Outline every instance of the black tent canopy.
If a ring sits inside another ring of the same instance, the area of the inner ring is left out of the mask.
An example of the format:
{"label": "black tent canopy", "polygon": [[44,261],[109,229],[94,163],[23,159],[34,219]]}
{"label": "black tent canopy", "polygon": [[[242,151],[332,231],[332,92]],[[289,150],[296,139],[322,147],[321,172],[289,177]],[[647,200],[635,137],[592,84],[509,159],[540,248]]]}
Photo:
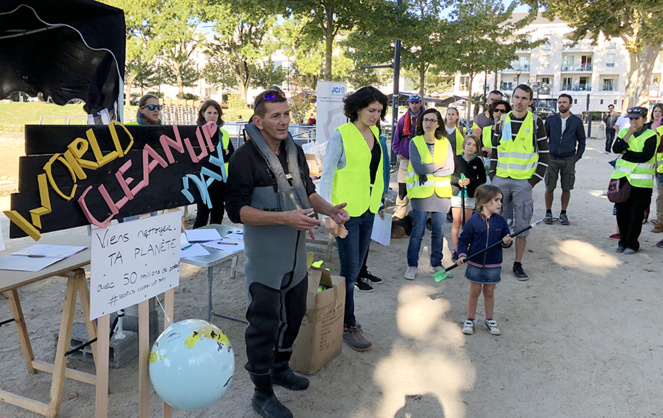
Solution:
{"label": "black tent canopy", "polygon": [[0,4],[0,98],[7,97],[11,92],[21,91],[33,96],[41,92],[46,98],[50,97],[56,104],[63,105],[75,98],[87,102],[84,108],[88,115],[106,111],[119,111],[122,106],[121,96],[124,73],[126,40],[124,14],[122,10],[90,0],[3,0]]}

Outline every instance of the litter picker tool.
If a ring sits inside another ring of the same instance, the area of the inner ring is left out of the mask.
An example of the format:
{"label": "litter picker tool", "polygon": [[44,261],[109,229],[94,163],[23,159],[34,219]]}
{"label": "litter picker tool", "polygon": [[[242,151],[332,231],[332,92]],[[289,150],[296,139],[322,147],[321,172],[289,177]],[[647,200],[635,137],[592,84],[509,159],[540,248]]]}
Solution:
{"label": "litter picker tool", "polygon": [[[465,229],[464,228],[465,222],[465,198],[467,195],[467,190],[465,185],[461,189],[460,193],[461,199],[461,228]],[[466,178],[464,174],[465,173],[461,173],[461,179],[463,182]]]}
{"label": "litter picker tool", "polygon": [[[448,267],[444,270],[436,273],[433,276],[438,283],[447,278],[453,277],[453,274],[449,273],[450,271],[459,266],[459,265],[454,263],[454,264]],[[485,253],[490,250],[502,244],[502,240],[499,241],[491,245],[485,249],[478,252],[466,258],[466,261],[480,255]],[[511,235],[512,238],[526,231],[543,222],[543,218],[533,223],[518,231]]]}

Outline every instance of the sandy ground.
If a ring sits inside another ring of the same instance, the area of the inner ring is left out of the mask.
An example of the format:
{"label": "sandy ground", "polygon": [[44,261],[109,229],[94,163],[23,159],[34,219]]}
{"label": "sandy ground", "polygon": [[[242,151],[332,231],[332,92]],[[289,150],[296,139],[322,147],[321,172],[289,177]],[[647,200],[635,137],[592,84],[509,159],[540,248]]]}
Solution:
{"label": "sandy ground", "polygon": [[[311,386],[306,392],[290,392],[277,387],[277,396],[299,417],[635,417],[654,416],[663,412],[663,340],[654,304],[660,303],[662,250],[653,247],[663,234],[652,234],[650,225],[643,229],[640,252],[630,256],[615,253],[616,242],[605,237],[616,230],[612,207],[603,194],[611,171],[601,140],[589,140],[586,155],[578,165],[578,176],[569,211],[572,226],[540,225],[530,235],[523,265],[531,280],[518,282],[510,271],[514,250],[506,250],[502,282],[496,289],[496,316],[504,335],[491,337],[482,326],[470,337],[461,333],[469,287],[460,267],[454,277],[437,285],[428,272],[428,246],[424,247],[416,281],[403,280],[408,239],[394,239],[390,247],[372,244],[368,269],[385,280],[373,293],[356,293],[357,316],[374,349],[360,354],[344,345],[342,353],[311,377]],[[66,280],[55,277],[19,290],[36,358],[52,362]],[[235,349],[237,372],[228,393],[208,409],[196,412],[174,411],[176,417],[253,417],[250,400],[253,388],[243,367],[246,360],[242,324],[218,318],[212,320],[228,335]],[[50,385],[50,374],[27,375],[13,325],[0,327],[0,387],[47,402]],[[175,320],[206,317],[206,271],[182,264],[181,282],[176,292]],[[138,376],[136,359],[123,368],[110,370],[110,415],[117,418],[138,416]],[[217,275],[213,294],[217,310],[242,318],[246,300],[244,276],[229,280],[227,265]],[[91,417],[94,413],[94,388],[68,379],[65,383],[61,417]],[[34,417],[31,413],[0,402],[0,417]],[[535,220],[544,217],[543,184],[535,187]],[[0,298],[0,320],[12,317],[8,302]],[[152,416],[161,416],[160,398],[152,391]],[[91,365],[70,360],[70,367],[92,372]],[[326,267],[337,273],[340,265],[336,255]],[[559,213],[559,191],[555,197],[554,212]],[[451,252],[446,248],[444,262],[448,266]],[[450,240],[450,225],[445,226],[445,236]],[[7,245],[19,245],[28,241],[14,240]],[[478,318],[482,320],[483,306],[480,300]],[[322,258],[321,248],[316,249],[316,259]],[[5,237],[7,218],[2,219]]]}

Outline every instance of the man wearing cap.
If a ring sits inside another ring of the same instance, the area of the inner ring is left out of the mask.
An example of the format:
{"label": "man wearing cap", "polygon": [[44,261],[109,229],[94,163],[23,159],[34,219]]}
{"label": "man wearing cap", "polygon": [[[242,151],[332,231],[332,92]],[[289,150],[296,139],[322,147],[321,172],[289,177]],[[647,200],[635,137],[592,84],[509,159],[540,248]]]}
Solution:
{"label": "man wearing cap", "polygon": [[[533,91],[528,85],[522,84],[515,87],[512,98],[513,111],[502,117],[501,121],[496,125],[493,140],[493,147],[491,159],[490,176],[493,184],[501,189],[503,194],[503,209],[513,205],[514,221],[514,230],[519,231],[530,224],[534,208],[534,201],[532,195],[532,190],[535,185],[542,180],[547,168],[549,160],[549,152],[546,131],[543,121],[534,114],[526,109],[532,103]],[[522,265],[522,259],[525,252],[528,230],[515,237],[515,259],[513,267],[513,272],[517,279],[523,281],[528,279],[528,275],[524,271]]]}
{"label": "man wearing cap", "polygon": [[393,138],[392,149],[400,158],[398,173],[398,184],[399,188],[395,211],[393,216],[393,220],[402,219],[406,216],[408,202],[406,184],[408,164],[409,164],[409,145],[411,138],[415,136],[418,123],[421,115],[425,109],[419,94],[414,93],[409,96],[408,103],[409,109],[398,121],[397,128]]}
{"label": "man wearing cap", "polygon": [[[486,100],[485,111],[475,116],[473,120],[472,130],[472,134],[479,138],[483,138],[483,129],[488,126],[493,126],[494,122],[489,113],[488,109],[492,103],[503,99],[503,94],[500,90],[495,90],[490,92]],[[491,156],[492,146],[491,142],[486,144],[482,144],[481,151],[483,156]]]}
{"label": "man wearing cap", "polygon": [[648,111],[646,107],[633,107],[628,109],[625,118],[630,119],[630,126],[621,130],[618,134],[612,149],[616,154],[620,154],[615,164],[615,168],[610,179],[619,179],[620,189],[628,182],[631,188],[629,196],[623,203],[616,203],[616,214],[620,237],[616,252],[626,254],[633,254],[639,250],[639,243],[638,239],[642,229],[642,223],[645,211],[650,206],[656,168],[656,152],[658,148],[660,139],[654,131],[645,127],[645,123]]}

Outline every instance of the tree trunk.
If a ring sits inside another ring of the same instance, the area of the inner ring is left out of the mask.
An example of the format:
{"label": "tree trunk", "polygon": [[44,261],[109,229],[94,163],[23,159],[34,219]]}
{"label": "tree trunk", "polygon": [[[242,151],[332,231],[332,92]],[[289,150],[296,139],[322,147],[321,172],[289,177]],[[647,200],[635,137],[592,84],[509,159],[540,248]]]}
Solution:
{"label": "tree trunk", "polygon": [[181,98],[182,96],[183,98],[184,90],[183,92],[184,87],[183,82],[183,78],[181,72],[181,67],[179,67],[176,72],[176,75],[178,87],[178,92]]}
{"label": "tree trunk", "polygon": [[470,121],[472,104],[472,86],[475,75],[474,73],[470,73],[469,75],[468,96],[468,103],[466,115],[467,117],[467,122],[469,125]]}
{"label": "tree trunk", "polygon": [[638,70],[637,72],[638,66],[637,54],[633,52],[629,52],[629,68],[627,78],[627,82],[625,88],[625,93],[623,103],[621,109],[621,113],[625,114],[628,108],[630,107],[634,97],[635,89],[637,84]]}
{"label": "tree trunk", "polygon": [[332,81],[332,64],[333,44],[335,32],[334,33],[333,10],[332,2],[328,2],[325,4],[326,20],[326,28],[323,28],[323,32],[325,39],[325,57],[324,70],[322,79],[326,81]]}
{"label": "tree trunk", "polygon": [[126,99],[125,98],[125,103],[128,103],[131,99],[131,92],[133,85],[136,76],[132,76],[128,74],[125,74],[125,83],[124,85],[125,89],[124,91]]}
{"label": "tree trunk", "polygon": [[649,94],[652,77],[653,68],[660,50],[661,49],[653,45],[645,39],[643,43],[642,51],[637,56],[637,77],[638,83],[636,83],[633,94],[633,105],[649,107]]}
{"label": "tree trunk", "polygon": [[419,93],[423,101],[423,98],[425,94],[425,81],[426,69],[426,65],[422,65],[419,69],[419,85],[420,83],[419,89]]}

